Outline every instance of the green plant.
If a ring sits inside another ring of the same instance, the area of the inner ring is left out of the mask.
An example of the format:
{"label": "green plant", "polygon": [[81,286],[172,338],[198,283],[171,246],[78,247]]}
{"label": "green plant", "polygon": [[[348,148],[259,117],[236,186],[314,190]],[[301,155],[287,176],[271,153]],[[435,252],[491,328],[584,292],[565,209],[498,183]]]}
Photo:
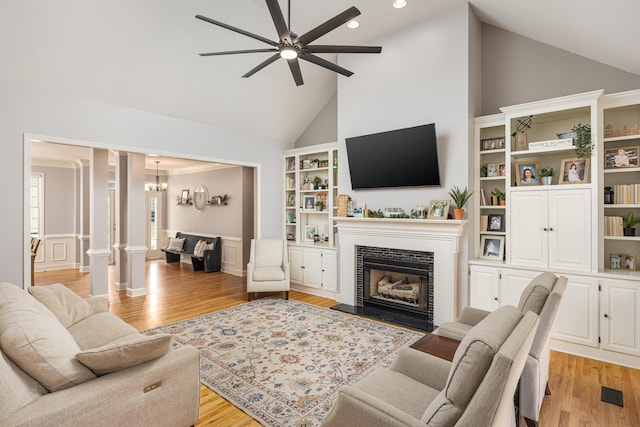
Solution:
{"label": "green plant", "polygon": [[624,216],[623,217],[623,228],[632,228],[639,224],[640,224],[640,217],[631,212]]}
{"label": "green plant", "polygon": [[539,171],[539,176],[542,177],[550,177],[554,176],[555,171],[553,167],[541,167]]}
{"label": "green plant", "polygon": [[318,187],[322,182],[322,180],[319,176],[315,176],[312,181],[314,185],[314,186]]}
{"label": "green plant", "polygon": [[218,196],[220,199],[220,203],[222,204],[226,204],[229,198],[230,197],[226,194]]}
{"label": "green plant", "polygon": [[480,170],[481,174],[481,177],[486,177],[487,175],[487,170],[488,166],[486,163],[482,165]]}
{"label": "green plant", "polygon": [[576,153],[578,157],[590,157],[594,146],[592,142],[591,135],[591,129],[590,125],[586,124],[579,123],[573,127],[571,131],[575,131],[577,136],[574,142]]}
{"label": "green plant", "polygon": [[316,207],[319,207],[319,209],[323,209],[323,202],[321,201],[316,201],[315,204]]}
{"label": "green plant", "polygon": [[502,200],[506,200],[506,196],[504,192],[497,188],[495,188],[491,193],[491,195],[495,196]]}
{"label": "green plant", "polygon": [[371,218],[384,218],[384,214],[382,210],[379,209],[375,211],[373,210],[370,211],[369,216]]}
{"label": "green plant", "polygon": [[449,195],[458,209],[463,209],[467,203],[473,192],[468,190],[465,185],[464,191],[454,185],[450,191],[449,190]]}

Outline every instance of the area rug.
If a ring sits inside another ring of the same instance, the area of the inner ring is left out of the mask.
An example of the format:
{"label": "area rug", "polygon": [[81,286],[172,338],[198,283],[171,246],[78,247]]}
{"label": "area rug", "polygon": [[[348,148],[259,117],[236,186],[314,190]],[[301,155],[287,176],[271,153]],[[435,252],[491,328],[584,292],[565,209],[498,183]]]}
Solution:
{"label": "area rug", "polygon": [[150,334],[165,332],[174,335],[174,348],[189,343],[200,350],[200,381],[265,426],[318,426],[333,404],[340,387],[354,383],[377,367],[386,367],[391,363],[400,347],[414,342],[424,334],[292,300],[262,299],[235,307],[149,330],[144,333]]}

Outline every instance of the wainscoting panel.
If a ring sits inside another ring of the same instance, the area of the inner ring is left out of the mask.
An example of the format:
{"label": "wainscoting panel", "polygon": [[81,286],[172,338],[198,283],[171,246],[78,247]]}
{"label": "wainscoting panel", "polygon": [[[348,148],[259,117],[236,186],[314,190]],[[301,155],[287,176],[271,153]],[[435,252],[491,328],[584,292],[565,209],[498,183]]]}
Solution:
{"label": "wainscoting panel", "polygon": [[35,262],[34,270],[38,272],[63,269],[76,268],[76,234],[70,234],[68,235],[45,235],[40,245]]}

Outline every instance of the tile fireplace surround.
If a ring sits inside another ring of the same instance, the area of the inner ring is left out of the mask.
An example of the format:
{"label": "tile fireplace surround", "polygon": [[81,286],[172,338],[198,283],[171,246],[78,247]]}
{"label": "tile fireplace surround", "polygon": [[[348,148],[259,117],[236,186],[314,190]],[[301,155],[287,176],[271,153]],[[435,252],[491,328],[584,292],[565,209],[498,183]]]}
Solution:
{"label": "tile fireplace surround", "polygon": [[341,304],[357,306],[356,261],[356,247],[367,246],[429,252],[434,253],[434,324],[438,325],[444,322],[454,320],[456,316],[458,259],[460,243],[467,221],[451,220],[434,220],[334,217],[338,230],[339,266],[339,293],[338,300]]}

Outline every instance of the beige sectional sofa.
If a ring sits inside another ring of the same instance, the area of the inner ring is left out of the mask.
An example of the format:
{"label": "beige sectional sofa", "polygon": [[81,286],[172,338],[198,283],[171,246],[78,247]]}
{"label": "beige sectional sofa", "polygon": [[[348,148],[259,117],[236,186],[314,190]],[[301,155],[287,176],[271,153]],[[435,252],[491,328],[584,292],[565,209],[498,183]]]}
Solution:
{"label": "beige sectional sofa", "polygon": [[194,347],[185,346],[172,350],[170,334],[144,335],[108,311],[107,297],[97,297],[84,300],[60,284],[43,287],[31,287],[28,293],[16,285],[4,282],[0,287],[0,426],[57,426],[68,425],[101,426],[145,425],[162,426],[187,426],[195,424],[198,418],[200,390],[199,375],[199,353]]}

